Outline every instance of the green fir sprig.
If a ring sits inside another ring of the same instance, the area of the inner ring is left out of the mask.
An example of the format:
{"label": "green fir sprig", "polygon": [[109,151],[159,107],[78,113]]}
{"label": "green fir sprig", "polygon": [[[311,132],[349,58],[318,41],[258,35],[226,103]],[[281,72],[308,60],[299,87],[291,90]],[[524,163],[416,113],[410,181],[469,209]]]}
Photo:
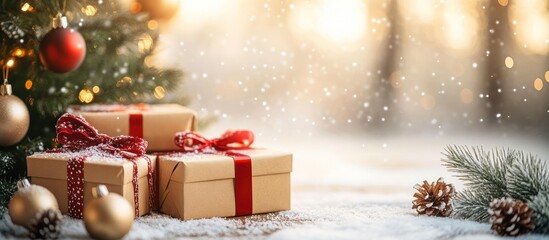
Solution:
{"label": "green fir sprig", "polygon": [[536,226],[534,232],[541,233],[549,233],[549,170],[546,162],[534,155],[511,149],[495,149],[487,152],[482,147],[448,146],[444,153],[443,164],[461,180],[465,182],[466,189],[458,193],[455,208],[456,216],[467,219],[485,222],[489,220],[488,208],[491,201],[496,198],[509,197],[527,202],[534,211]]}

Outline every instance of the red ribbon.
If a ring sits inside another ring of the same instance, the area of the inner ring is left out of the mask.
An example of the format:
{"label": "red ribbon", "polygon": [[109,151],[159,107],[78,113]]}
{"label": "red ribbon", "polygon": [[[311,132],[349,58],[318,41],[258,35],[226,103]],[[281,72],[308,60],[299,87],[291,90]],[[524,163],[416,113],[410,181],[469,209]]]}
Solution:
{"label": "red ribbon", "polygon": [[180,132],[176,133],[174,140],[175,144],[180,147],[183,151],[188,152],[197,151],[201,151],[207,148],[213,148],[217,150],[236,150],[249,149],[252,144],[254,140],[254,135],[252,131],[246,130],[234,130],[236,131],[227,130],[221,137],[212,139],[211,140],[193,132]]}
{"label": "red ribbon", "polygon": [[70,106],[67,110],[70,112],[129,112],[129,130],[128,135],[143,138],[143,116],[141,112],[149,110],[149,105],[145,104],[124,105],[120,104],[94,104],[90,105],[86,105]]}
{"label": "red ribbon", "polygon": [[226,155],[234,159],[235,181],[235,216],[249,215],[253,213],[253,200],[252,177],[252,163],[251,158],[247,155],[228,150],[236,150],[249,149],[254,140],[254,133],[248,130],[238,130],[236,131],[226,131],[220,138],[216,138],[209,140],[200,135],[193,132],[182,132],[176,133],[174,140],[176,145],[180,147],[185,152],[197,151],[202,152],[209,148],[222,151]]}
{"label": "red ribbon", "polygon": [[129,116],[129,135],[132,136],[143,138],[143,116],[141,112],[131,112]]}
{"label": "red ribbon", "polygon": [[[136,158],[145,156],[147,143],[144,139],[131,136],[124,136],[112,137],[100,133],[81,117],[70,114],[64,114],[58,121],[56,126],[58,143],[62,143],[64,147],[48,151],[51,152],[71,152],[78,151],[89,148],[94,148],[100,151],[116,156],[121,156],[127,159],[133,163],[133,174],[132,183],[134,192],[135,214],[137,217],[139,213],[139,199],[137,167]],[[69,159],[67,167],[67,183],[69,215],[78,218],[82,218],[83,207],[84,169],[84,162],[89,155],[85,155]],[[146,157],[148,166],[149,202],[152,210],[155,198],[153,171],[150,158]]]}

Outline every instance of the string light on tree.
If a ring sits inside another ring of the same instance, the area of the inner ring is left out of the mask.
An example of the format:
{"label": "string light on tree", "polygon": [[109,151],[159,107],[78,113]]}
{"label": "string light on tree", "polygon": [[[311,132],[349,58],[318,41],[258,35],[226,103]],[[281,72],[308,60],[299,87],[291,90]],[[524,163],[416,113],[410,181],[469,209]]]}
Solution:
{"label": "string light on tree", "polygon": [[93,94],[92,90],[88,89],[82,89],[79,94],[79,100],[83,103],[90,103],[92,102],[94,98],[94,94]]}
{"label": "string light on tree", "polygon": [[25,12],[29,11],[33,11],[35,9],[28,3],[24,3],[21,7],[21,11]]}

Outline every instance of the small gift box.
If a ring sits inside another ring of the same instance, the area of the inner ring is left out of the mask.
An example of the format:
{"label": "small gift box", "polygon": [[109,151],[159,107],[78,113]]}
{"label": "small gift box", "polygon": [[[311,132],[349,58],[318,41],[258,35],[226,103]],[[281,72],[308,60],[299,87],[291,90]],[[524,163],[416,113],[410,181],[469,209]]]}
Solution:
{"label": "small gift box", "polygon": [[190,132],[178,134],[175,142],[182,147],[186,144],[193,146],[192,153],[175,153],[163,155],[158,155],[160,211],[167,214],[184,220],[198,218],[238,216],[286,210],[290,209],[290,174],[292,170],[292,155],[267,149],[249,149],[249,145],[253,142],[253,135],[247,131],[227,132],[222,138],[215,139],[210,141]]}
{"label": "small gift box", "polygon": [[89,105],[68,106],[67,112],[77,115],[81,115],[93,126],[101,132],[110,136],[128,135],[143,138],[149,142],[147,151],[161,151],[178,150],[177,146],[172,141],[174,134],[181,131],[192,131],[196,129],[196,115],[193,111],[178,104],[158,104],[150,105],[146,104],[132,105],[126,105],[114,104],[110,105],[104,104],[91,104]]}
{"label": "small gift box", "polygon": [[108,189],[125,197],[135,207],[135,216],[141,216],[152,211],[156,201],[156,192],[154,175],[155,164],[154,157],[145,155],[146,141],[142,139],[128,136],[112,137],[99,133],[82,118],[74,115],[66,114],[59,119],[56,127],[57,131],[57,138],[63,147],[32,155],[27,157],[27,172],[33,183],[43,186],[52,192],[58,201],[61,212],[76,218],[82,218],[82,211],[85,204],[92,199],[92,188],[100,184],[106,185]]}

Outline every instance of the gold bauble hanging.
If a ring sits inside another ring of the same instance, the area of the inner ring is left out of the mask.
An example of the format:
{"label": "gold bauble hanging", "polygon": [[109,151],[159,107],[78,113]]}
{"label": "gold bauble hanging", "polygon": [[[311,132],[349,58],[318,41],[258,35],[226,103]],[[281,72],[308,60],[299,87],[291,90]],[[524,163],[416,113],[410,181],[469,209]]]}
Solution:
{"label": "gold bauble hanging", "polygon": [[7,146],[11,146],[16,144],[22,140],[28,131],[30,120],[29,112],[24,102],[16,96],[11,95],[11,85],[7,84],[0,85],[0,146],[6,147]]}
{"label": "gold bauble hanging", "polygon": [[123,197],[115,193],[109,193],[105,185],[100,185],[97,187],[92,189],[94,197],[95,198],[86,203],[83,214],[84,223],[87,231],[92,238],[99,239],[120,239],[128,233],[132,226],[135,214],[131,204]]}
{"label": "gold bauble hanging", "polygon": [[59,209],[57,201],[54,195],[50,191],[43,187],[38,185],[31,185],[27,179],[23,179],[17,183],[19,189],[12,197],[8,205],[9,216],[14,224],[20,225],[28,229],[32,229],[32,224],[39,214],[51,209],[58,211]]}

